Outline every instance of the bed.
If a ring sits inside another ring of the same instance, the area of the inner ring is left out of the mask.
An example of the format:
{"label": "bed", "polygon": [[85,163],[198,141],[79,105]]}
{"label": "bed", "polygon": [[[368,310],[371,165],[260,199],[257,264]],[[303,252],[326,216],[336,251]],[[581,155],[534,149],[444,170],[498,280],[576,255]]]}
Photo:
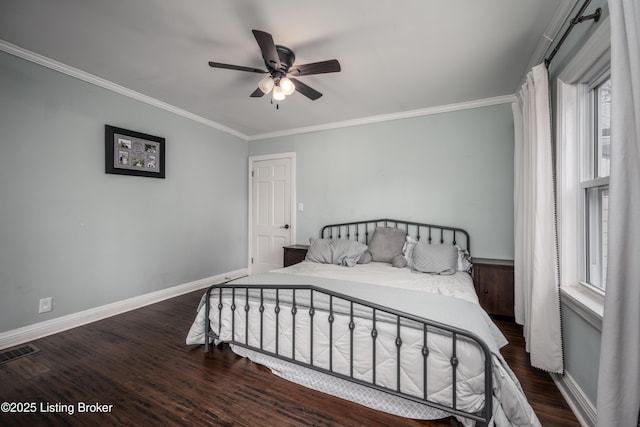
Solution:
{"label": "bed", "polygon": [[268,367],[276,374],[293,382],[396,415],[418,419],[439,419],[453,414],[464,425],[526,426],[539,424],[516,379],[499,352],[506,339],[479,305],[470,274],[470,239],[468,233],[459,228],[397,220],[383,219],[329,225],[322,228],[319,239],[311,239],[306,261],[288,267],[209,287],[198,306],[196,317],[187,336],[187,344],[204,344],[206,352],[211,350],[211,344],[229,343],[235,353]]}

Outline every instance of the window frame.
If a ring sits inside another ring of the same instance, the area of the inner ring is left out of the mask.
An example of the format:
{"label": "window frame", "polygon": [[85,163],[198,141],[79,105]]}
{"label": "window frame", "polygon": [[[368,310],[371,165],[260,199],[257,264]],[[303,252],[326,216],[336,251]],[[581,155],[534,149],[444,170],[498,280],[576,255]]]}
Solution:
{"label": "window frame", "polygon": [[604,307],[604,294],[589,286],[580,282],[579,270],[582,263],[579,237],[583,224],[581,220],[581,192],[579,184],[581,177],[580,163],[583,159],[579,141],[589,129],[585,129],[585,92],[583,84],[594,81],[610,67],[610,21],[607,16],[589,37],[582,47],[559,71],[552,74],[553,83],[552,88],[556,90],[554,101],[555,111],[557,208],[560,279],[560,287],[562,302],[578,314],[595,328],[601,330]]}
{"label": "window frame", "polygon": [[[598,102],[598,96],[597,89],[611,78],[610,64],[603,68],[603,64],[598,64],[585,75],[591,78],[577,85],[580,92],[579,105],[582,129],[577,142],[580,146],[579,182],[578,203],[581,210],[579,214],[580,229],[579,234],[579,275],[578,283],[603,296],[606,292],[606,272],[601,271],[603,286],[595,285],[591,279],[590,252],[591,240],[590,231],[591,231],[589,214],[590,210],[589,201],[587,195],[588,191],[594,189],[604,189],[609,190],[609,175],[599,177],[599,164],[598,142],[597,138],[599,121],[597,106]],[[602,265],[601,270],[606,268]]]}

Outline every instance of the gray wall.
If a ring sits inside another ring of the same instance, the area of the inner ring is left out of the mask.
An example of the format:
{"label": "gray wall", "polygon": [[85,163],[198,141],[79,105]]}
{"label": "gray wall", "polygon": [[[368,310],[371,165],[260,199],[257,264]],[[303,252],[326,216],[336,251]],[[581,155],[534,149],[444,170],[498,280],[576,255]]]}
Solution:
{"label": "gray wall", "polygon": [[597,386],[598,370],[600,355],[601,331],[592,325],[567,305],[563,303],[562,308],[563,334],[564,353],[566,370],[580,387],[588,398],[595,404],[597,395]]}
{"label": "gray wall", "polygon": [[[247,142],[168,112],[0,52],[0,332],[242,268],[247,267]],[[166,138],[166,180],[104,174],[104,127],[105,123]],[[39,298],[53,296],[53,312],[37,315]]]}
{"label": "gray wall", "polygon": [[316,237],[322,225],[336,222],[383,217],[458,226],[470,232],[473,256],[513,259],[513,119],[509,103],[493,106],[290,136],[249,142],[249,155],[258,155],[294,151],[297,159],[297,202],[304,202],[304,211],[297,213],[297,243],[306,243],[309,237]]}

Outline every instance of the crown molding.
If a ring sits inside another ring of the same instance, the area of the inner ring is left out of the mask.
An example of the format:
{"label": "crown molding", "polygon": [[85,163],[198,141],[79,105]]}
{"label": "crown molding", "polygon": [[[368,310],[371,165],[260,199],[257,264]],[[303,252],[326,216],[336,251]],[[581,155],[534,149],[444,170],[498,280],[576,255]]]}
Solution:
{"label": "crown molding", "polygon": [[245,141],[253,141],[285,136],[378,123],[382,122],[450,112],[515,102],[516,98],[514,94],[427,108],[361,118],[306,127],[296,128],[268,133],[248,135],[218,123],[130,89],[83,71],[30,51],[0,39],[0,50],[12,55],[119,94],[148,104],[237,137]]}
{"label": "crown molding", "polygon": [[12,44],[0,39],[0,50],[15,56],[48,68],[97,86],[167,111],[215,129],[232,135],[246,141],[248,140],[248,136],[235,130],[213,121],[174,106],[159,100],[124,87],[104,79],[33,52]]}
{"label": "crown molding", "polygon": [[248,140],[253,141],[285,136],[329,130],[370,124],[403,119],[458,111],[515,102],[516,98],[515,94],[502,96],[440,106],[374,116],[313,126],[297,128],[269,133],[253,135],[249,136]]}

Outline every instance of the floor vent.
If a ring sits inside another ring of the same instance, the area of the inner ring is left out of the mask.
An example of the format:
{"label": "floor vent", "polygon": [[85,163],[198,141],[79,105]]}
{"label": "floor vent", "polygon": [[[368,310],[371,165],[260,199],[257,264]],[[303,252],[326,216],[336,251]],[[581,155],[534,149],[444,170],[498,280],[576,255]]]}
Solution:
{"label": "floor vent", "polygon": [[40,351],[35,345],[31,344],[26,344],[18,347],[11,348],[6,350],[0,351],[0,364],[3,364],[21,357],[36,353]]}

